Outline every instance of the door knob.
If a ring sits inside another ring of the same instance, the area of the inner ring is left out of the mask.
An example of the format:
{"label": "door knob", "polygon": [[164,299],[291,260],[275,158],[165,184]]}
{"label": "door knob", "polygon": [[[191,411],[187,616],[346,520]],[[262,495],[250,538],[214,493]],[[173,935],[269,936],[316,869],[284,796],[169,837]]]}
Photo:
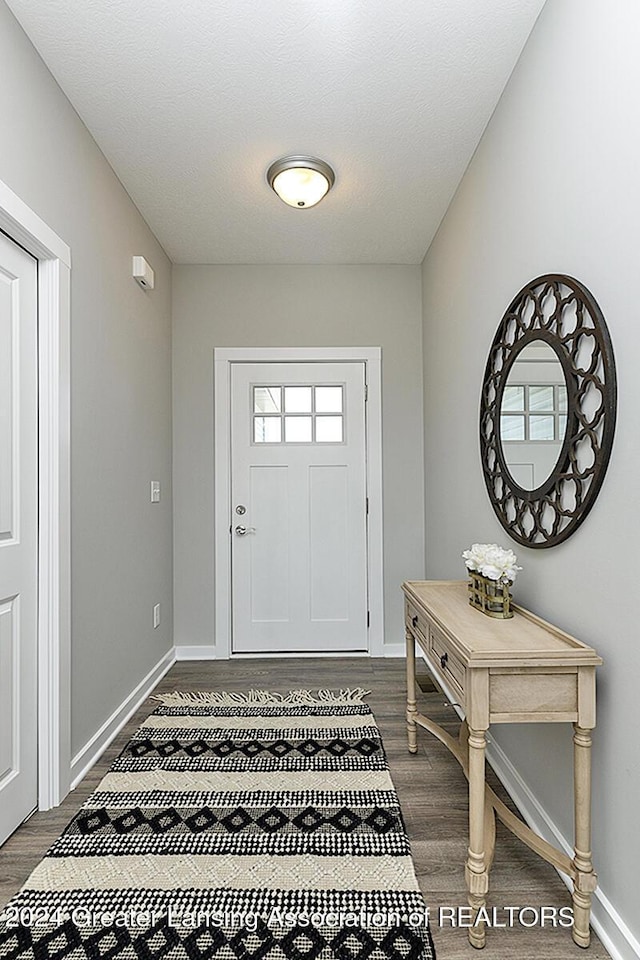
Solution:
{"label": "door knob", "polygon": [[250,533],[255,533],[255,527],[248,527],[241,525],[237,525],[235,528],[235,532],[237,536],[244,536]]}

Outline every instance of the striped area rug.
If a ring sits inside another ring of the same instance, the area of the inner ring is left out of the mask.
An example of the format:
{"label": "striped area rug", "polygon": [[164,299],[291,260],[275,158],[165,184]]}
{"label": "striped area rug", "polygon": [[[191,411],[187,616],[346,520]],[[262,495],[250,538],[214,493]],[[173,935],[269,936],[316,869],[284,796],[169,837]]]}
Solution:
{"label": "striped area rug", "polygon": [[361,689],[317,692],[179,693],[157,696],[160,705],[138,730],[94,792],[0,917],[0,958],[44,960],[358,960],[431,960],[434,956],[425,903],[419,891],[403,821],[377,725]]}

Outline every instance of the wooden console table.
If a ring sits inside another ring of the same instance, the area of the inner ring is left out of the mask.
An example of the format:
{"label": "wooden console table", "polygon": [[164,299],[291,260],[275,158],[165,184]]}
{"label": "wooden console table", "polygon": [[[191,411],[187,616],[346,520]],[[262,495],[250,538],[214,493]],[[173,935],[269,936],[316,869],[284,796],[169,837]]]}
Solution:
{"label": "wooden console table", "polygon": [[[407,719],[409,752],[417,753],[417,725],[434,734],[458,759],[469,781],[469,845],[465,871],[468,899],[474,918],[485,904],[495,841],[495,815],[531,849],[573,880],[574,940],[581,947],[589,946],[591,897],[597,883],[591,855],[591,731],[595,726],[595,668],[603,662],[593,649],[515,604],[512,620],[493,620],[469,605],[466,581],[425,581],[404,583],[407,654]],[[575,843],[573,860],[544,840],[513,814],[485,782],[485,734],[491,723],[570,722],[574,727],[574,789]],[[433,677],[449,698],[461,708],[464,716],[457,741],[431,720],[417,712],[415,680],[415,642],[421,647]],[[469,941],[479,949],[485,945],[485,924],[469,927]]]}

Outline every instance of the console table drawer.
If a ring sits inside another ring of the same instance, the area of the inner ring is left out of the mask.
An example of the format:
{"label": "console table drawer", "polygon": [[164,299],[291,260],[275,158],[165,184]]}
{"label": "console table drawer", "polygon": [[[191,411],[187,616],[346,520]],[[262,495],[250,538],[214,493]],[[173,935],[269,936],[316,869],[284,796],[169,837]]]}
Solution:
{"label": "console table drawer", "polygon": [[529,722],[554,721],[577,722],[579,702],[578,687],[578,670],[569,668],[542,669],[538,672],[533,668],[527,673],[497,670],[490,673],[489,684],[490,714],[493,722]]}
{"label": "console table drawer", "polygon": [[406,624],[412,632],[416,632],[424,642],[426,651],[428,648],[429,624],[423,612],[414,607],[411,603],[407,602],[406,606],[405,617]]}
{"label": "console table drawer", "polygon": [[429,652],[435,665],[440,667],[443,676],[447,680],[454,683],[459,693],[464,694],[466,673],[464,664],[460,660],[445,637],[438,628],[429,624]]}

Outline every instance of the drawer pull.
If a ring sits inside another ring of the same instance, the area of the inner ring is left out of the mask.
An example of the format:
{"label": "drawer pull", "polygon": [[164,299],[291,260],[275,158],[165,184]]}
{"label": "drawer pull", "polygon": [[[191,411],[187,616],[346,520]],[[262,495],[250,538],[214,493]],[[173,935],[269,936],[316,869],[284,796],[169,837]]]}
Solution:
{"label": "drawer pull", "polygon": [[412,618],[412,625],[414,628],[417,627],[418,623],[418,616],[416,615],[415,614]]}
{"label": "drawer pull", "polygon": [[441,655],[440,660],[441,666],[443,670],[446,668],[446,665],[448,661],[448,654],[449,653],[445,652]]}

